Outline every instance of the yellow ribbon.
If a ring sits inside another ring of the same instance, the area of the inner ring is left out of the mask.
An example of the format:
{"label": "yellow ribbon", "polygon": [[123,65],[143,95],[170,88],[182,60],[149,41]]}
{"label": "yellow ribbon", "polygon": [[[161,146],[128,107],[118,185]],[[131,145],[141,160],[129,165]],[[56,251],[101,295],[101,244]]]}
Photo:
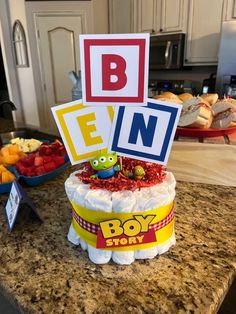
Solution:
{"label": "yellow ribbon", "polygon": [[[83,220],[95,225],[98,225],[102,222],[110,220],[116,219],[120,220],[122,226],[127,220],[131,220],[135,218],[135,216],[143,216],[144,220],[148,215],[153,215],[154,217],[151,222],[152,225],[165,219],[170,213],[173,208],[173,201],[168,204],[152,210],[140,212],[122,213],[95,211],[82,207],[75,203],[71,202],[72,205],[76,214],[83,219]],[[155,232],[156,237],[156,241],[154,242],[132,245],[119,247],[105,248],[114,251],[119,251],[140,250],[145,249],[161,244],[165,242],[170,238],[173,233],[174,229],[174,218],[166,225],[160,229]],[[74,217],[73,218],[72,223],[75,230],[80,237],[89,244],[94,247],[96,247],[97,239],[97,235],[82,228]]]}

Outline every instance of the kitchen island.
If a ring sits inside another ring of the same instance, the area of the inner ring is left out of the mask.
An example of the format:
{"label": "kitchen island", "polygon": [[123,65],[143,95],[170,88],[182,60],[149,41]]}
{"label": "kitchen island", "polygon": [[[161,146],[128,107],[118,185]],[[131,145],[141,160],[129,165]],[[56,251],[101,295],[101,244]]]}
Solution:
{"label": "kitchen island", "polygon": [[195,183],[177,182],[176,208],[175,212],[176,220],[176,232],[177,244],[166,253],[152,260],[136,261],[131,266],[119,266],[111,262],[106,265],[95,265],[90,262],[86,252],[68,242],[66,237],[71,221],[71,206],[67,199],[64,188],[64,183],[69,174],[77,168],[69,166],[66,171],[56,178],[37,187],[28,187],[22,184],[43,218],[44,222],[40,224],[36,221],[25,220],[20,222],[9,235],[4,215],[4,207],[7,200],[7,195],[0,195],[0,290],[10,300],[24,313],[70,313],[205,313],[216,313],[236,273],[236,260],[235,256],[236,248],[236,188]]}

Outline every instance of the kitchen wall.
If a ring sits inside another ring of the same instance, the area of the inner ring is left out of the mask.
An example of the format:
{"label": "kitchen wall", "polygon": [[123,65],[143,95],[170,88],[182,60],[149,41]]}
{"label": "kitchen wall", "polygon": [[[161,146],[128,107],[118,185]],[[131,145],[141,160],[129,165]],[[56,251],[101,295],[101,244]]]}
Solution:
{"label": "kitchen wall", "polygon": [[12,28],[16,19],[19,19],[23,26],[25,31],[29,60],[29,67],[25,68],[16,68],[18,79],[20,92],[21,104],[23,108],[25,122],[30,125],[39,126],[39,117],[38,112],[37,101],[35,91],[34,80],[33,75],[31,55],[30,47],[28,37],[25,8],[25,0],[8,0],[11,26]]}
{"label": "kitchen wall", "polygon": [[[0,25],[0,39],[2,40],[4,65],[11,99],[17,106],[17,111],[13,113],[14,120],[18,122],[24,121],[26,123],[37,127],[43,124],[42,122],[40,114],[42,106],[43,105],[37,91],[41,87],[37,86],[42,83],[35,80],[35,75],[38,76],[35,72],[35,63],[37,63],[38,54],[33,54],[32,47],[32,39],[29,35],[30,29],[34,34],[34,23],[29,24],[26,8],[26,4],[32,4],[36,10],[43,10],[45,11],[54,9],[65,10],[75,10],[78,8],[82,8],[87,3],[91,8],[91,16],[88,22],[88,30],[92,33],[108,33],[108,0],[76,1],[44,1],[26,2],[23,0],[0,0],[0,9],[4,7],[4,13],[0,12],[1,21],[7,29],[3,35],[1,22]],[[19,19],[24,28],[26,37],[29,61],[29,67],[25,68],[16,68],[13,54],[12,43],[12,28],[16,19]]]}

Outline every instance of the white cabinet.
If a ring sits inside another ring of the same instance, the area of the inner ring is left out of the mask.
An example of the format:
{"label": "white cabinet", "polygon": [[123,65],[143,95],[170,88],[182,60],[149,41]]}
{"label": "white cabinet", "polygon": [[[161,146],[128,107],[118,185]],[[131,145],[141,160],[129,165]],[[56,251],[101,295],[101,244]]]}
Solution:
{"label": "white cabinet", "polygon": [[161,33],[184,32],[186,29],[187,0],[137,0],[137,31],[140,32]]}
{"label": "white cabinet", "polygon": [[155,34],[186,33],[185,58],[185,65],[215,65],[218,61],[218,52],[222,22],[225,20],[231,20],[236,18],[236,0],[109,0],[110,30],[111,33],[142,32],[149,32]]}
{"label": "white cabinet", "polygon": [[226,4],[225,16],[225,20],[228,21],[236,19],[236,0],[225,0]]}
{"label": "white cabinet", "polygon": [[134,32],[134,1],[132,0],[109,0],[109,32],[112,33],[129,33]]}
{"label": "white cabinet", "polygon": [[188,1],[184,0],[162,0],[161,3],[161,21],[160,30],[162,33],[179,32],[184,32],[186,31],[187,11]]}
{"label": "white cabinet", "polygon": [[219,44],[220,42],[220,35],[223,16],[224,6],[224,0],[189,0],[189,16],[187,34],[186,48],[185,55],[185,64],[201,65],[212,64],[217,64]]}
{"label": "white cabinet", "polygon": [[187,12],[188,0],[117,0],[109,0],[109,15],[110,33],[119,33],[138,32],[161,33],[186,32]]}
{"label": "white cabinet", "polygon": [[136,3],[137,8],[136,13],[137,11],[136,20],[137,20],[136,25],[136,31],[139,32],[146,32],[155,33],[159,32],[160,28],[160,0],[137,0]]}

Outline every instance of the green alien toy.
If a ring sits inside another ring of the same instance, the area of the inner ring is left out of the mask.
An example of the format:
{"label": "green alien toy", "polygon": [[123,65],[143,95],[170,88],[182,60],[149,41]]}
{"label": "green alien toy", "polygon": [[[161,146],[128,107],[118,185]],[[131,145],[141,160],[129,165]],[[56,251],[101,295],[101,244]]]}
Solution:
{"label": "green alien toy", "polygon": [[97,178],[106,179],[110,178],[114,176],[116,172],[118,172],[120,169],[118,165],[116,165],[117,161],[117,154],[115,153],[109,154],[111,153],[105,153],[101,154],[90,161],[90,165],[91,165],[93,169],[97,171],[98,172],[90,177],[93,178]]}

